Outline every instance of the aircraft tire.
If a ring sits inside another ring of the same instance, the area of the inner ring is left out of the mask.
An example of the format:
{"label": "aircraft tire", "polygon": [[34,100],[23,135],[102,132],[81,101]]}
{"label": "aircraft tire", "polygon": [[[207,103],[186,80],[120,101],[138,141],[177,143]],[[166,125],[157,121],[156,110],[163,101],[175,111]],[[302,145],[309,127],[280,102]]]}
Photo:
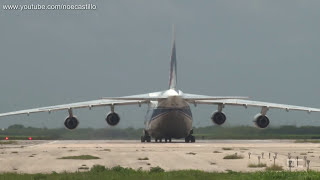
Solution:
{"label": "aircraft tire", "polygon": [[185,142],[188,143],[190,142],[190,140],[189,136],[185,138]]}
{"label": "aircraft tire", "polygon": [[151,142],[151,137],[150,136],[146,138],[146,140],[147,142]]}
{"label": "aircraft tire", "polygon": [[141,142],[145,142],[146,140],[144,136],[141,136]]}
{"label": "aircraft tire", "polygon": [[192,135],[190,139],[193,144],[195,141],[195,137],[193,136]]}

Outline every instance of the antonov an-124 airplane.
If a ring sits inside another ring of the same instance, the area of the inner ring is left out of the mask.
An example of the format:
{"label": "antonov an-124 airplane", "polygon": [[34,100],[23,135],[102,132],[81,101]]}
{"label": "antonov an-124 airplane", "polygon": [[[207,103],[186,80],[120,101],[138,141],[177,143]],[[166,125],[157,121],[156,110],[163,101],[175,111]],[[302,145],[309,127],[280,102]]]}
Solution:
{"label": "antonov an-124 airplane", "polygon": [[217,111],[212,114],[211,119],[215,125],[222,125],[226,120],[226,116],[222,110],[226,105],[235,106],[242,106],[246,108],[249,106],[257,107],[261,107],[261,112],[254,117],[254,123],[259,128],[266,128],[269,124],[269,119],[266,115],[267,111],[272,108],[283,109],[287,111],[292,110],[312,112],[320,112],[320,109],[298,106],[246,100],[249,97],[233,96],[210,96],[184,93],[180,90],[177,89],[177,66],[176,57],[175,38],[173,38],[173,42],[171,56],[169,82],[169,89],[164,91],[150,93],[137,95],[118,97],[108,97],[97,100],[76,103],[45,107],[5,113],[0,114],[0,117],[22,114],[28,114],[42,112],[47,112],[49,113],[54,111],[65,110],[68,112],[68,116],[64,122],[65,128],[72,130],[78,126],[79,122],[77,118],[73,113],[73,109],[82,108],[91,108],[103,106],[109,106],[111,111],[107,114],[106,121],[110,126],[115,126],[119,123],[120,119],[119,115],[115,111],[115,106],[138,104],[141,108],[141,104],[147,104],[148,108],[143,135],[141,137],[141,142],[151,142],[152,136],[155,140],[155,142],[162,142],[162,140],[171,142],[171,138],[179,139],[184,138],[186,142],[195,142],[195,137],[193,136],[192,123],[192,113],[190,109],[190,105],[204,104],[213,105],[217,105]]}

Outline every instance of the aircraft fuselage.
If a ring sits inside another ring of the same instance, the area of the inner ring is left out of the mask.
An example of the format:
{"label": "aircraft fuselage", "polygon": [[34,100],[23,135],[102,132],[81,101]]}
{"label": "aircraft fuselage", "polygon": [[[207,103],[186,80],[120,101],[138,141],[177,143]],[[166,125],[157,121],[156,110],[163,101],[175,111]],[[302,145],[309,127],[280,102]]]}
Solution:
{"label": "aircraft fuselage", "polygon": [[169,94],[168,98],[162,100],[156,101],[152,101],[150,102],[148,111],[146,116],[145,129],[151,137],[158,138],[158,139],[165,138],[174,138],[178,139],[187,137],[192,129],[192,113],[189,105],[179,94],[175,94],[174,90],[170,90],[166,92],[173,94]]}

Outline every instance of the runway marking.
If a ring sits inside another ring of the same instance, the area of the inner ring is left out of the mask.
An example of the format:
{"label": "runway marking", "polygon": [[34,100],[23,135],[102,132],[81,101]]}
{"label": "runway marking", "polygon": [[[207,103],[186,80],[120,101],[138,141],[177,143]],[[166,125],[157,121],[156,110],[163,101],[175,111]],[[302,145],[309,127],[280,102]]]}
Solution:
{"label": "runway marking", "polygon": [[38,144],[26,146],[27,147],[36,147],[50,144],[53,144],[59,141],[57,140],[53,141],[44,143],[40,143]]}

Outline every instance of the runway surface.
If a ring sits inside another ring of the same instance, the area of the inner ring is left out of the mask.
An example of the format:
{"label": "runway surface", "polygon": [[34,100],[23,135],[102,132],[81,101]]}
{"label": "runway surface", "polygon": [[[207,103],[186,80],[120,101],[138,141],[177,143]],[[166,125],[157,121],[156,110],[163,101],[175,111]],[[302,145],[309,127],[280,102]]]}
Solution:
{"label": "runway surface", "polygon": [[[274,162],[273,156],[277,153],[276,164],[281,165],[288,170],[288,152],[293,160],[292,170],[306,170],[304,156],[310,161],[310,169],[316,170],[320,170],[320,144],[312,143],[295,143],[291,140],[224,140],[198,141],[195,143],[184,143],[180,142],[174,143],[142,143],[138,141],[118,140],[98,140],[94,141],[90,140],[63,140],[61,141],[17,141],[17,144],[0,145],[0,161],[1,165],[0,172],[39,173],[63,172],[64,171],[73,172],[78,171],[86,171],[86,167],[90,168],[96,164],[112,167],[118,165],[135,169],[141,168],[147,170],[153,167],[158,166],[166,170],[194,169],[208,171],[225,172],[229,170],[236,171],[258,171],[265,168],[249,168],[248,163],[258,163],[258,156],[261,156],[260,162],[271,166]],[[93,155],[101,159],[89,160],[58,159],[67,156],[77,156],[80,155]],[[231,155],[236,153],[244,157],[243,159],[234,159],[228,160],[222,158],[227,155]],[[298,155],[298,168],[295,162]],[[139,160],[139,158],[145,158],[149,160]],[[247,155],[251,152],[251,158]],[[264,154],[262,159],[262,152]]]}

